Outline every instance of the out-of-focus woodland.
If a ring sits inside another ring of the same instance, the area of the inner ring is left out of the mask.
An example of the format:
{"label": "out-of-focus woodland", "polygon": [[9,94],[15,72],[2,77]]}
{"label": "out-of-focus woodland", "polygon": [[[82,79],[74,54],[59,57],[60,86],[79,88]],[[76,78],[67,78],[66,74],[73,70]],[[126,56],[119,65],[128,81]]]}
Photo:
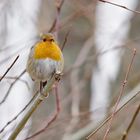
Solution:
{"label": "out-of-focus woodland", "polygon": [[[21,140],[25,139],[42,140],[83,140],[87,139],[96,140],[140,140],[140,116],[139,112],[140,108],[140,60],[140,48],[139,50],[140,38],[139,26],[140,20],[140,2],[137,0],[115,0],[110,3],[103,0],[2,0],[0,4],[0,77],[1,75],[0,88],[1,99],[0,106],[0,140],[7,140],[10,135],[28,110],[24,108],[32,98],[38,88],[25,71],[27,58],[30,49],[37,40],[40,33],[52,32],[55,36],[59,44],[60,48],[64,47],[63,51],[65,62],[65,66],[63,75],[58,85],[58,91],[52,90],[49,96],[38,107],[32,115],[29,121],[20,134],[17,139]],[[59,96],[60,112],[57,108],[55,93],[57,91]],[[99,127],[102,122],[111,115],[111,119],[101,127]],[[124,107],[116,113],[115,113],[122,105]],[[98,131],[89,136],[98,127]],[[124,136],[126,129],[126,139]],[[15,59],[19,54],[19,58]],[[104,134],[107,134],[106,139]],[[6,71],[7,73],[3,75]]]}

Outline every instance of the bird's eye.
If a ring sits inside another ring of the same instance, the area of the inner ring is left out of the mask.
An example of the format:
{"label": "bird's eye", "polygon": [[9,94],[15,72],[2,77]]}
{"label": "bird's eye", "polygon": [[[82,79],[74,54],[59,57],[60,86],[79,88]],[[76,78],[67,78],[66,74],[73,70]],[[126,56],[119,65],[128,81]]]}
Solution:
{"label": "bird's eye", "polygon": [[46,42],[48,40],[45,38],[43,38],[43,42]]}
{"label": "bird's eye", "polygon": [[50,39],[50,42],[54,42],[54,39]]}

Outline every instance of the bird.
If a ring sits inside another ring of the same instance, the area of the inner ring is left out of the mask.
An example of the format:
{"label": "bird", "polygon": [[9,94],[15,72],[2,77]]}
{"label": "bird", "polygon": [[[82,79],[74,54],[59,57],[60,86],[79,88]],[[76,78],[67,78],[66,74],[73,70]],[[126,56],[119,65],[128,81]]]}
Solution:
{"label": "bird", "polygon": [[51,33],[45,33],[47,34],[42,34],[39,39],[33,46],[30,51],[27,62],[26,69],[26,70],[29,74],[32,80],[40,83],[40,93],[42,93],[42,90],[46,84],[48,80],[52,77],[54,73],[59,74],[61,74],[63,70],[64,66],[64,59],[63,54],[53,34]]}

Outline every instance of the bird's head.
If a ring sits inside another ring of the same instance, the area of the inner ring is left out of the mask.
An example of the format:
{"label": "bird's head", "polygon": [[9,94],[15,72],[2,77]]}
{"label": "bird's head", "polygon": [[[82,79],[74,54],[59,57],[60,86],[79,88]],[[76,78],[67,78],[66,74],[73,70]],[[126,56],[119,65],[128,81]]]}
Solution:
{"label": "bird's head", "polygon": [[45,34],[42,34],[40,37],[40,41],[35,44],[34,49],[34,58],[37,59],[44,59],[48,58],[52,59],[56,61],[60,61],[62,58],[62,53],[59,47],[58,46],[58,45],[53,35],[49,33]]}
{"label": "bird's head", "polygon": [[46,41],[51,42],[55,42],[55,38],[54,38],[53,34],[49,33],[47,34],[42,34],[41,33],[40,38],[43,42],[48,42]]}

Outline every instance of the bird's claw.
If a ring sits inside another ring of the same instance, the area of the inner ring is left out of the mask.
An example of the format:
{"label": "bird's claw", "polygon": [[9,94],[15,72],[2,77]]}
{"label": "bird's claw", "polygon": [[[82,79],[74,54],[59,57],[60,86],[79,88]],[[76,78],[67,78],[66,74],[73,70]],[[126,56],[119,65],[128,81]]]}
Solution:
{"label": "bird's claw", "polygon": [[59,72],[56,72],[55,75],[55,80],[59,82],[61,78],[61,77],[63,74]]}

